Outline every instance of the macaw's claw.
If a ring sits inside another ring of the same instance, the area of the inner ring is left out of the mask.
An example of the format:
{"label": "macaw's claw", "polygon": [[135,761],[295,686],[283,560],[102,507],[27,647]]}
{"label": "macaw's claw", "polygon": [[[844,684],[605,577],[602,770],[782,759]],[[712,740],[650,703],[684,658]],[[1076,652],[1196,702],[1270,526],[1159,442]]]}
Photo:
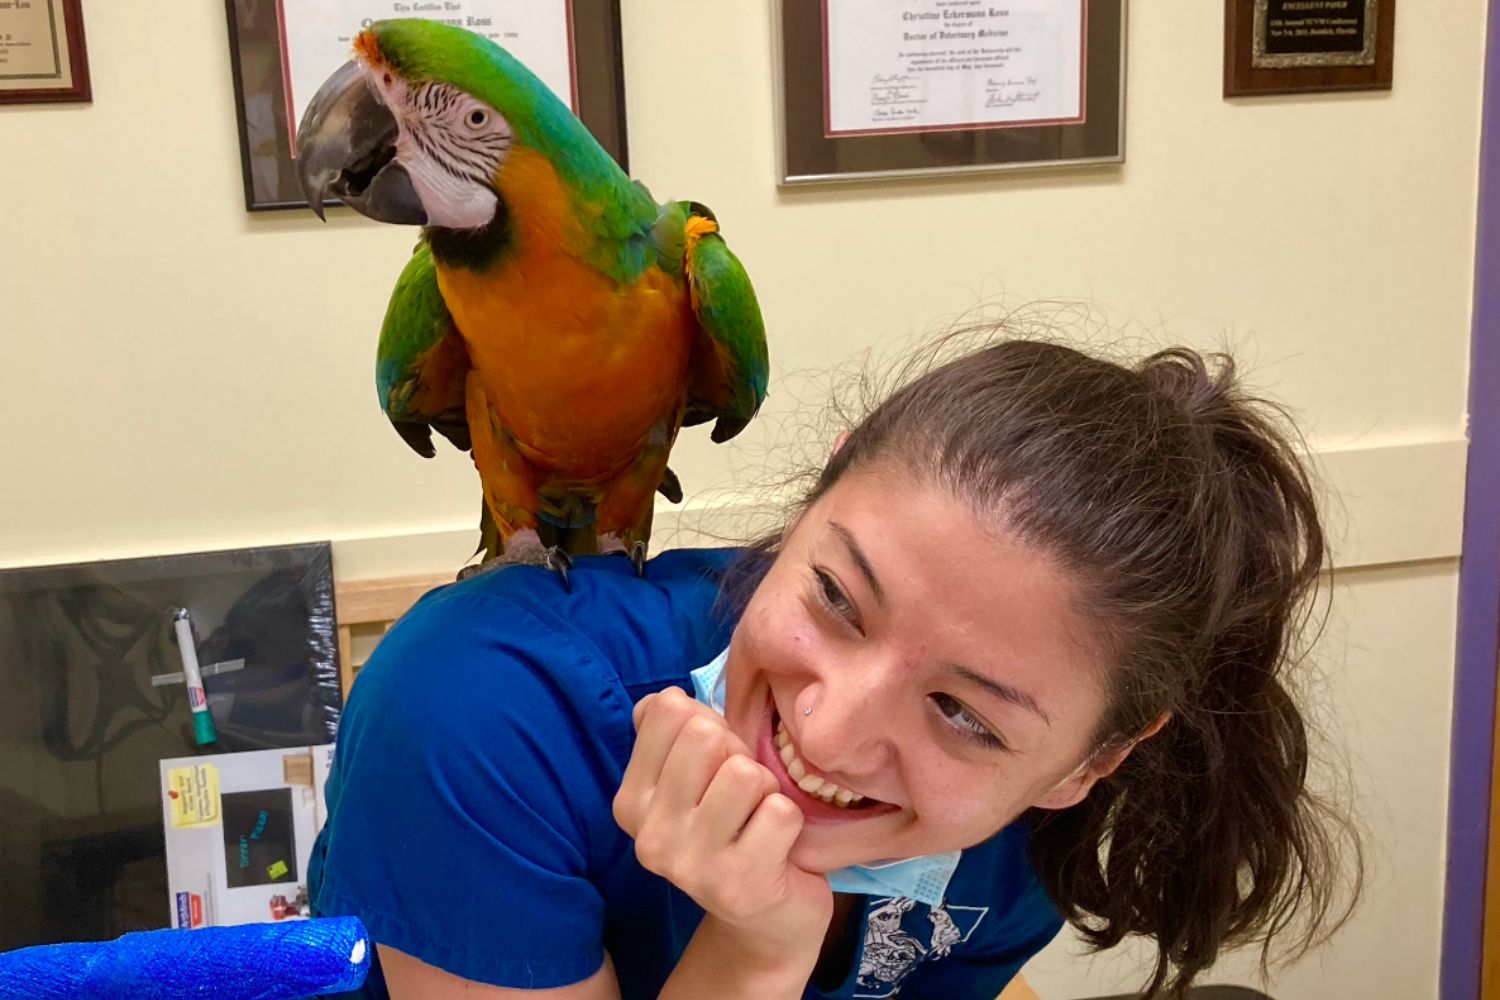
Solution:
{"label": "macaw's claw", "polygon": [[571,594],[571,584],[569,574],[574,562],[572,556],[564,549],[558,546],[551,546],[544,551],[542,565],[558,573],[565,591]]}
{"label": "macaw's claw", "polygon": [[543,567],[559,573],[565,591],[572,593],[569,572],[573,565],[573,557],[561,546],[544,546],[534,531],[523,531],[513,534],[505,544],[504,551],[499,555],[460,569],[457,579],[462,580],[510,565],[530,565]]}
{"label": "macaw's claw", "polygon": [[628,557],[638,578],[644,578],[649,545],[645,540],[637,539],[628,545],[616,534],[611,533],[599,536],[599,554]]}

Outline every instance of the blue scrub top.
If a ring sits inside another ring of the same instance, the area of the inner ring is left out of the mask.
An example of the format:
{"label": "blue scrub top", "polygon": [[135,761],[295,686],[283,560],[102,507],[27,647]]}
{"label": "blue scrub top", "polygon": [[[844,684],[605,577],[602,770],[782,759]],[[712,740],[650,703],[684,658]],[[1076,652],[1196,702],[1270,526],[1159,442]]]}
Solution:
{"label": "blue scrub top", "polygon": [[[691,692],[689,674],[727,646],[734,622],[718,606],[720,576],[739,552],[722,550],[671,550],[649,561],[644,580],[620,557],[583,557],[574,567],[571,594],[550,571],[519,566],[486,573],[429,593],[389,631],[359,675],[342,721],[327,792],[328,820],[314,847],[308,882],[317,915],[358,915],[377,941],[466,979],[515,988],[544,989],[577,982],[595,973],[609,950],[626,1000],[654,1000],[702,917],[702,910],[667,881],[640,868],[630,839],[613,820],[611,805],[633,745],[632,706],[647,694],[674,685]],[[934,909],[910,900],[866,898],[853,962],[836,990],[809,989],[806,997],[919,997],[992,1000],[1029,957],[1051,940],[1062,924],[1027,859],[1024,824],[1017,823],[963,854],[943,906]],[[377,962],[360,998],[388,997]]]}

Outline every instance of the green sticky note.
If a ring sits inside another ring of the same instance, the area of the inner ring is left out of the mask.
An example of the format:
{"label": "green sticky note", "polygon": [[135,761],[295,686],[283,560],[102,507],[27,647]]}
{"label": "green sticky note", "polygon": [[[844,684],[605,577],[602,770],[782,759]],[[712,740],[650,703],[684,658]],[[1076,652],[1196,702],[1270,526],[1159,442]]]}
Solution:
{"label": "green sticky note", "polygon": [[267,867],[267,874],[272,879],[277,879],[287,874],[289,870],[287,864],[283,861],[279,860]]}

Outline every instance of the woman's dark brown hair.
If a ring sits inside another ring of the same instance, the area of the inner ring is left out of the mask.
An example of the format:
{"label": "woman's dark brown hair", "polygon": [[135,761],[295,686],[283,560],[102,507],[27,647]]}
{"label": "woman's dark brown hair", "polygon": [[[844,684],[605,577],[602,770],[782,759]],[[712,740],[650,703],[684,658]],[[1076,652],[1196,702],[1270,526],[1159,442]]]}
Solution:
{"label": "woman's dark brown hair", "polygon": [[[811,505],[852,468],[900,468],[941,484],[1061,562],[1082,589],[1079,603],[1110,655],[1109,706],[1095,739],[1101,752],[1120,748],[1166,712],[1171,720],[1071,809],[1033,812],[1031,850],[1040,877],[1057,907],[1097,949],[1113,946],[1129,935],[1152,936],[1159,950],[1146,995],[1180,992],[1228,946],[1258,941],[1300,953],[1342,921],[1341,888],[1359,886],[1359,844],[1351,826],[1308,788],[1309,735],[1285,674],[1300,658],[1326,553],[1313,486],[1295,448],[1296,433],[1278,408],[1241,392],[1229,357],[1172,348],[1128,367],[1054,343],[1011,339],[976,350],[911,379],[853,428],[804,501]],[[768,540],[744,566],[749,578],[757,577],[775,543]]]}

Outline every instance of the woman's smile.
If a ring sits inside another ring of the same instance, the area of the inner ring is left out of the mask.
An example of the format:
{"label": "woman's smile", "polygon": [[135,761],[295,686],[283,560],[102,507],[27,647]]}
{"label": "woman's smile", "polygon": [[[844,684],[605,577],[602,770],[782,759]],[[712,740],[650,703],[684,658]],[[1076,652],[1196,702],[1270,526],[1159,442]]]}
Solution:
{"label": "woman's smile", "polygon": [[898,811],[900,807],[858,793],[839,784],[803,760],[773,700],[768,698],[760,733],[754,745],[757,760],[771,771],[779,783],[781,792],[798,805],[808,823],[825,824],[866,820]]}

